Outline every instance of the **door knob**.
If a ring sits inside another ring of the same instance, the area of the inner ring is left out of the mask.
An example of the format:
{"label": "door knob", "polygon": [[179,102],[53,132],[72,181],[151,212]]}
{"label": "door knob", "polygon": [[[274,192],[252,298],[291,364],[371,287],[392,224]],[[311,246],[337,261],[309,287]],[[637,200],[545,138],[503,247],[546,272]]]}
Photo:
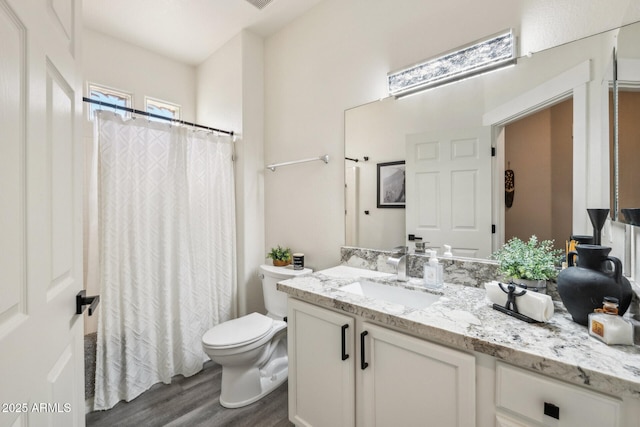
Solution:
{"label": "door knob", "polygon": [[76,296],[76,314],[82,314],[84,310],[86,305],[89,305],[89,309],[88,313],[90,317],[91,316],[99,302],[100,298],[98,295],[86,297],[86,290],[81,290]]}

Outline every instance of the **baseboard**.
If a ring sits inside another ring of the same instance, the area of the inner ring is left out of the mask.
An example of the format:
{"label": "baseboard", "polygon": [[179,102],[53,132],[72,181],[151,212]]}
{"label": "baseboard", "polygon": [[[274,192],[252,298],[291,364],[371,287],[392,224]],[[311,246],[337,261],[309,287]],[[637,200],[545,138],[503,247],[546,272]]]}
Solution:
{"label": "baseboard", "polygon": [[85,400],[85,414],[87,414],[93,411],[94,403],[94,398],[92,397],[90,398]]}

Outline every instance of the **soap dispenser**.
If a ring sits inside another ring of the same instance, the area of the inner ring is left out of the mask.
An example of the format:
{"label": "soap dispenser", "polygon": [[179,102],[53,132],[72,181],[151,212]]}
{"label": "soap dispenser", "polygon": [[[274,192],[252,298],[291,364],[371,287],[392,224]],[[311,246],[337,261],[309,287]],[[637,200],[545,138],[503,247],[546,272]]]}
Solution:
{"label": "soap dispenser", "polygon": [[425,286],[431,288],[438,288],[442,287],[444,283],[443,276],[443,266],[439,262],[437,258],[437,253],[435,249],[430,251],[430,257],[428,261],[424,266],[424,276]]}
{"label": "soap dispenser", "polygon": [[451,258],[453,255],[452,253],[452,249],[451,245],[444,244],[444,250],[443,257],[447,258]]}

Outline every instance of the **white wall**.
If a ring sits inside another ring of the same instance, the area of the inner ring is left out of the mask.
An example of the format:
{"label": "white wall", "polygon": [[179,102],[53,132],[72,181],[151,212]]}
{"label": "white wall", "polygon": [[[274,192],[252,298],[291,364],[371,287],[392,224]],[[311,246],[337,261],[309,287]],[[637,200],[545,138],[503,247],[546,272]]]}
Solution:
{"label": "white wall", "polygon": [[[87,95],[87,82],[94,83],[132,93],[134,108],[144,110],[144,97],[148,96],[181,105],[183,120],[194,121],[196,102],[195,81],[196,71],[194,67],[177,62],[135,46],[84,28],[83,35],[83,45],[84,95]],[[83,135],[86,149],[91,147],[93,123],[87,119],[87,104],[85,103]],[[92,333],[97,331],[97,316],[85,317],[85,333]],[[85,281],[88,296],[99,294],[99,284]],[[86,213],[88,200],[85,196],[84,200]],[[85,170],[89,163],[89,158],[85,159]],[[85,220],[85,237],[87,232]]]}
{"label": "white wall", "polygon": [[264,308],[260,281],[257,275],[259,265],[265,262],[264,241],[264,194],[263,185],[264,167],[263,144],[263,110],[264,106],[263,73],[263,39],[247,31],[243,31],[227,43],[197,68],[197,107],[199,123],[215,123],[217,127],[234,130],[237,134],[235,172],[236,170],[236,202],[238,273],[238,310],[240,315],[254,311],[263,312]]}
{"label": "white wall", "polygon": [[202,123],[215,122],[217,127],[236,130],[242,128],[242,36],[238,35],[232,39],[196,68],[196,99],[197,121]]}
{"label": "white wall", "polygon": [[[358,210],[354,214],[357,219],[357,242],[347,242],[348,245],[374,249],[389,249],[406,244],[405,209],[389,208],[377,209],[377,163],[406,160],[406,148],[405,135],[409,132],[406,126],[406,111],[398,112],[397,104],[393,98],[386,99],[347,110],[344,115],[345,141],[350,141],[345,147],[345,157],[360,159],[357,163],[349,161],[344,163],[347,168],[354,167],[359,169]],[[401,128],[405,131],[401,133],[396,131]],[[370,159],[364,162],[364,156]]]}
{"label": "white wall", "polygon": [[144,110],[144,97],[148,96],[181,105],[182,120],[194,121],[196,102],[195,81],[196,71],[194,67],[167,58],[160,55],[91,30],[85,28],[83,32],[83,62],[85,81],[105,85],[133,94],[134,109]]}

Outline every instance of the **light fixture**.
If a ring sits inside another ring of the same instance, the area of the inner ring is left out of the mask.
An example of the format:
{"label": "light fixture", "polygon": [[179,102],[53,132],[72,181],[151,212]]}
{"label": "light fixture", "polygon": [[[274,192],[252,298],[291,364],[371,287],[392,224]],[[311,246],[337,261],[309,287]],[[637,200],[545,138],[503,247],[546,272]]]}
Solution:
{"label": "light fixture", "polygon": [[516,62],[516,45],[513,30],[510,29],[482,40],[441,55],[396,72],[387,75],[389,94],[398,97],[429,88],[446,84],[513,64]]}

